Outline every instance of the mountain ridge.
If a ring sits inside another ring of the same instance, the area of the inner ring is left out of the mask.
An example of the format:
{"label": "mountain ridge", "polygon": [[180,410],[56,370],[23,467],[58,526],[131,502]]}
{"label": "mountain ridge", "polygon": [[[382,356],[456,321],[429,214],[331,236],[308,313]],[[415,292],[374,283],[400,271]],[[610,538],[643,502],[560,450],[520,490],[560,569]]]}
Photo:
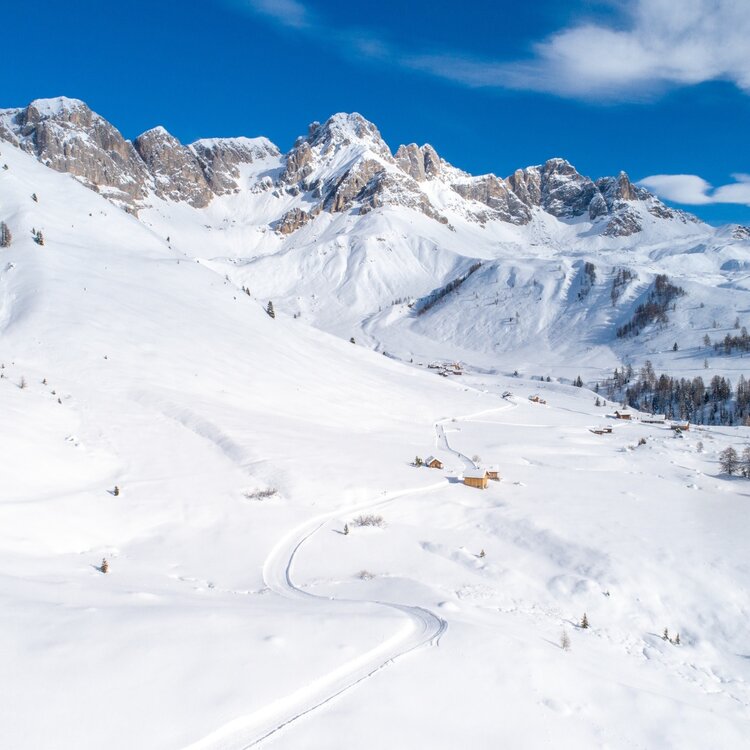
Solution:
{"label": "mountain ridge", "polygon": [[296,206],[289,215],[271,218],[279,231],[290,234],[323,210],[332,213],[355,208],[363,212],[388,205],[404,205],[444,224],[451,222],[422,186],[431,181],[444,184],[464,201],[457,204],[466,217],[481,224],[497,221],[521,225],[531,223],[534,208],[566,220],[588,215],[591,220],[607,219],[601,231],[607,236],[626,236],[642,230],[642,224],[628,204],[641,201],[658,218],[699,221],[689,214],[669,208],[643,188],[633,185],[625,173],[595,180],[580,174],[570,162],[558,157],[520,169],[504,178],[491,173],[474,176],[446,162],[431,145],[402,144],[392,153],[374,124],[358,113],[336,113],[322,123],[314,122],[285,155],[268,138],[203,138],[185,146],[162,126],[151,127],[132,141],[125,139],[117,128],[78,99],[61,97],[34,100],[25,107],[0,110],[0,138],[21,148],[55,170],[70,173],[91,188],[103,193],[122,207],[135,212],[149,205],[155,197],[204,209],[218,196],[254,186],[242,182],[242,167],[262,158],[277,158],[280,173],[272,186],[297,195],[308,193],[312,206]]}

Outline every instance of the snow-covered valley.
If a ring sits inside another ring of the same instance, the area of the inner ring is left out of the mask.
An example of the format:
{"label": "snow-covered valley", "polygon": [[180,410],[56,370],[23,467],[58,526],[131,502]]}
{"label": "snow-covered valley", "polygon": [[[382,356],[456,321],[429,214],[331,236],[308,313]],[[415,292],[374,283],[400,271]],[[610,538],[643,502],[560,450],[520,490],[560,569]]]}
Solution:
{"label": "snow-covered valley", "polygon": [[[750,556],[747,543],[750,482],[720,472],[719,452],[747,444],[747,427],[691,425],[687,431],[612,416],[621,404],[571,383],[578,374],[591,386],[627,362],[686,377],[718,373],[737,379],[745,358],[720,354],[701,342],[706,333],[720,341],[748,311],[749,241],[738,233],[633,208],[644,228],[631,236],[604,235],[600,219],[554,217],[535,208],[530,224],[470,218],[456,190],[433,182],[423,188],[446,225],[408,204],[319,213],[287,236],[274,230],[268,216],[285,214],[310,197],[252,187],[285,165],[269,146],[244,172],[249,184],[198,207],[152,194],[136,216],[7,142],[0,143],[0,217],[14,237],[0,252],[0,635],[4,669],[0,684],[0,746],[12,748],[299,748],[462,747],[743,748],[750,724]],[[664,325],[647,327],[637,338],[615,336],[649,292],[658,273],[685,288]],[[460,481],[472,465],[497,467],[502,479],[478,490]],[[480,267],[420,316],[413,307],[478,263]],[[624,266],[638,276],[612,299],[613,281]],[[430,453],[445,465],[438,470],[412,464]],[[458,375],[427,366],[459,360]],[[346,151],[319,168],[341,171]]]}

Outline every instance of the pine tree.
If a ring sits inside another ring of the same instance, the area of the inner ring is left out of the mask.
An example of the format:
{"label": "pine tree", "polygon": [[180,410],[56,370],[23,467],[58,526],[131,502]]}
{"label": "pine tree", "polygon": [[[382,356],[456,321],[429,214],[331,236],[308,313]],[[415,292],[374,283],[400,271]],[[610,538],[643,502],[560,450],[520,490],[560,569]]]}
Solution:
{"label": "pine tree", "polygon": [[12,240],[12,235],[6,223],[4,222],[0,222],[0,247],[10,247]]}
{"label": "pine tree", "polygon": [[421,457],[417,456],[415,458],[414,464],[416,467],[420,467],[423,465],[423,461]]}
{"label": "pine tree", "polygon": [[681,641],[680,640],[680,636],[678,632],[674,640],[674,644],[676,645],[680,645]]}
{"label": "pine tree", "polygon": [[37,230],[34,234],[33,238],[36,243],[41,246],[45,245],[44,244],[44,238],[41,230]]}
{"label": "pine tree", "polygon": [[349,534],[349,528],[348,524],[345,524],[343,532],[345,536]]}
{"label": "pine tree", "polygon": [[109,564],[105,557],[103,558],[101,563],[100,570],[103,574],[107,573],[109,568]]}
{"label": "pine tree", "polygon": [[32,193],[31,197],[34,202],[38,202],[38,198],[36,194],[37,193]]}
{"label": "pine tree", "polygon": [[571,647],[571,643],[567,631],[563,629],[560,640],[560,645],[563,650],[569,651]]}
{"label": "pine tree", "polygon": [[354,344],[356,343],[354,337],[350,337],[350,343]]}
{"label": "pine tree", "polygon": [[486,550],[482,549],[479,554],[479,558],[484,558],[486,555],[485,551]]}
{"label": "pine tree", "polygon": [[588,629],[589,627],[589,622],[587,616],[587,615],[584,611],[583,617],[581,621],[580,627],[584,629]]}
{"label": "pine tree", "polygon": [[273,305],[274,304],[270,301],[269,300],[266,310],[267,314],[272,318],[275,318],[275,313]]}
{"label": "pine tree", "polygon": [[119,496],[120,492],[119,486],[116,485],[113,490],[113,494],[115,497]]}
{"label": "pine tree", "polygon": [[663,640],[669,640],[669,637],[668,628],[665,628],[662,636]]}
{"label": "pine tree", "polygon": [[674,342],[672,349],[675,352],[679,351],[678,350],[678,343],[676,342]]}
{"label": "pine tree", "polygon": [[720,453],[719,456],[720,465],[722,472],[727,474],[732,475],[739,469],[739,460],[737,452],[733,447],[729,446]]}
{"label": "pine tree", "polygon": [[750,446],[746,446],[743,451],[742,456],[740,470],[743,477],[750,478]]}

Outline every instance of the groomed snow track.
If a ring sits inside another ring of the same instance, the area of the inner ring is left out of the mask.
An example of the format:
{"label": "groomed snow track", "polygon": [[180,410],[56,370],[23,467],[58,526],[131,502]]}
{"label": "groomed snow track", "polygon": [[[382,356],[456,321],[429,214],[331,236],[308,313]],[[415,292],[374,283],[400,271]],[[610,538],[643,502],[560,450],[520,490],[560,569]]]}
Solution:
{"label": "groomed snow track", "polygon": [[[388,493],[374,501],[316,516],[291,530],[273,547],[264,564],[263,575],[266,586],[275,593],[288,599],[306,600],[312,606],[335,608],[337,613],[361,613],[363,608],[387,607],[404,615],[404,626],[384,642],[308,684],[246,716],[235,719],[199,741],[188,746],[185,750],[246,750],[259,744],[297,720],[329,702],[405,655],[423,646],[437,645],[448,626],[447,622],[426,608],[383,601],[342,599],[317,595],[302,589],[294,583],[293,576],[296,555],[306,542],[332,520],[346,514],[377,509],[401,498],[438,489],[449,484],[447,478],[420,488]],[[438,444],[471,465],[470,460],[450,447],[442,427],[447,420],[440,420],[434,424]],[[460,418],[468,419],[478,414]]]}

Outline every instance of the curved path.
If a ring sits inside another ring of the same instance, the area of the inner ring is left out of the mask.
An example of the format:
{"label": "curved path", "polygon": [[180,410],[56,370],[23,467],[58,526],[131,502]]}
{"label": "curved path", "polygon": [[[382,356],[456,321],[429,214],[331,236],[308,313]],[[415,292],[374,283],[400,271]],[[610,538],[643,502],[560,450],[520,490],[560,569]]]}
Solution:
{"label": "curved path", "polygon": [[[361,614],[363,609],[375,606],[387,607],[404,615],[404,625],[389,639],[310,683],[246,716],[234,720],[190,746],[185,750],[244,750],[257,745],[296,720],[322,706],[403,656],[425,645],[436,645],[448,626],[444,619],[423,607],[380,601],[342,599],[317,595],[302,589],[293,582],[293,571],[297,553],[310,538],[330,521],[342,515],[377,509],[403,497],[442,488],[448,484],[448,478],[421,488],[389,493],[374,501],[333,511],[308,520],[288,532],[272,549],[263,566],[263,576],[266,586],[275,593],[289,599],[306,600],[311,606],[334,607],[338,613],[350,612]],[[470,467],[474,465],[467,457],[450,447],[442,425],[450,419],[435,422],[436,439],[440,447],[457,455]],[[513,407],[502,406],[479,414],[500,410]]]}

